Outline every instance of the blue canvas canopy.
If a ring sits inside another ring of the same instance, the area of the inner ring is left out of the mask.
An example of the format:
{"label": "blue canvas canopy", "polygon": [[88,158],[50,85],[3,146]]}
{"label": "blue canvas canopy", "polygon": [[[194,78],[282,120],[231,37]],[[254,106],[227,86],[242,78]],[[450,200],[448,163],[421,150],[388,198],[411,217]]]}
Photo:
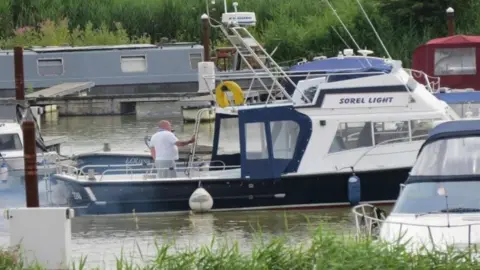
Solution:
{"label": "blue canvas canopy", "polygon": [[[290,67],[289,70],[292,81],[296,84],[301,80],[304,80],[308,74],[325,74],[338,73],[338,75],[329,75],[328,82],[340,81],[362,77],[378,75],[380,73],[389,73],[393,67],[381,59],[379,58],[356,56],[342,58],[334,57],[325,59],[321,59]],[[294,91],[294,86],[290,84],[286,84],[285,87],[288,93],[292,95]],[[365,73],[363,74],[348,74],[350,73]]]}

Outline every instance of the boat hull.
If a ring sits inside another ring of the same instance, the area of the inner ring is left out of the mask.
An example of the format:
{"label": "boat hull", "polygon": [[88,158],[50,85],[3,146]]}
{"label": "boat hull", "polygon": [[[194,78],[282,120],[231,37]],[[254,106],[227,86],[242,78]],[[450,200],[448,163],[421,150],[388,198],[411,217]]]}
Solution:
{"label": "boat hull", "polygon": [[[213,206],[212,211],[237,210],[251,210],[305,208],[338,207],[349,205],[348,194],[348,178],[352,175],[349,171],[343,173],[296,176],[286,176],[279,179],[252,180],[238,179],[221,179],[201,180],[201,186],[210,193],[213,199]],[[52,202],[53,204],[73,207],[78,215],[126,214],[133,213],[172,212],[183,212],[190,211],[189,202],[190,196],[199,186],[199,180],[132,181],[79,181],[60,175],[54,175],[54,180],[57,193],[63,194],[56,196],[65,198],[64,202]],[[400,185],[407,179],[410,168],[400,168],[388,170],[363,172],[357,172],[361,182],[361,202],[382,203],[393,203],[399,195]]]}

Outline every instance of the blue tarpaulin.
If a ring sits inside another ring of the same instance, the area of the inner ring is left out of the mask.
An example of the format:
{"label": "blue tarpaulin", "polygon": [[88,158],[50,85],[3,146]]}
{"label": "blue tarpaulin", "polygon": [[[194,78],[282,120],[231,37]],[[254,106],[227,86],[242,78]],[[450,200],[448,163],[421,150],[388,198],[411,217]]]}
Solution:
{"label": "blue tarpaulin", "polygon": [[[392,67],[382,59],[378,58],[358,56],[354,56],[350,57],[341,58],[335,57],[324,59],[315,60],[307,63],[293,66],[289,68],[290,78],[296,85],[301,80],[305,80],[308,73],[313,74],[339,73],[339,75],[329,75],[328,82],[340,81],[362,77],[377,75],[381,72],[388,73],[391,71]],[[291,96],[295,90],[293,85],[286,83],[285,88]],[[364,74],[348,74],[350,73],[366,73]]]}

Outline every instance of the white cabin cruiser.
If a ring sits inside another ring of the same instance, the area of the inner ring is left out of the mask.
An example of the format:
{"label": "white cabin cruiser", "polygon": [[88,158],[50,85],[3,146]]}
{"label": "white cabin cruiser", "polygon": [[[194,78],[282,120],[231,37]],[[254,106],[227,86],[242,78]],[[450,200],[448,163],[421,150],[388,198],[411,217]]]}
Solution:
{"label": "white cabin cruiser", "polygon": [[[0,203],[6,200],[7,196],[17,196],[24,193],[24,163],[23,134],[21,124],[25,116],[29,115],[36,121],[31,111],[31,107],[25,107],[22,102],[18,102],[13,100],[3,101],[0,105]],[[44,191],[47,189],[42,185],[48,183],[41,180],[55,172],[56,164],[59,158],[59,154],[54,151],[48,151],[44,143],[37,124],[36,130],[37,160],[37,168],[40,192]]]}
{"label": "white cabin cruiser", "polygon": [[480,173],[480,120],[463,120],[451,121],[440,124],[432,130],[429,137],[420,149],[417,160],[411,171],[410,175],[404,185],[392,211],[388,217],[380,218],[378,208],[371,205],[360,205],[355,207],[353,211],[356,217],[358,233],[362,233],[366,229],[369,234],[373,233],[371,229],[375,228],[378,239],[390,243],[396,243],[405,244],[412,252],[418,252],[421,248],[443,250],[449,247],[463,249],[480,244],[480,202],[478,195],[480,191],[480,181],[478,177]]}

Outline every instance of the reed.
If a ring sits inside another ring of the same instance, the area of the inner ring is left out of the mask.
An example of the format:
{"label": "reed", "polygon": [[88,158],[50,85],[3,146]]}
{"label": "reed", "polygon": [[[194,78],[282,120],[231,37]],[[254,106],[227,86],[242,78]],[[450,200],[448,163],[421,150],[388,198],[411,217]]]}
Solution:
{"label": "reed", "polygon": [[[45,24],[49,20],[59,23],[58,32],[64,31],[63,19],[68,18],[67,25],[71,36],[82,35],[83,31],[96,34],[95,38],[88,38],[69,40],[73,43],[91,45],[99,43],[111,44],[127,41],[126,34],[129,42],[151,42],[156,42],[163,38],[180,41],[200,41],[201,30],[200,15],[206,12],[206,0],[84,0],[80,1],[68,0],[0,0],[0,28],[1,46],[11,47],[15,29],[30,26],[40,31],[39,23]],[[275,55],[276,60],[283,61],[319,55],[335,55],[346,46],[335,30],[339,33],[349,46],[356,49],[353,43],[325,3],[320,0],[304,0],[300,1],[282,0],[240,0],[240,10],[256,11],[258,22],[253,34],[271,51],[281,42],[281,46]],[[392,57],[402,60],[405,66],[409,66],[412,53],[415,47],[431,38],[446,34],[446,24],[444,16],[445,5],[444,1],[432,0],[433,11],[428,14],[420,14],[411,8],[414,0],[395,1],[387,0],[361,0],[364,7],[383,40]],[[386,55],[380,45],[354,0],[330,0],[361,47],[374,50],[378,55]],[[480,28],[480,1],[458,0],[454,6],[458,15],[456,20],[457,32],[464,33],[477,33]],[[63,33],[58,33],[52,41],[47,35],[42,38],[21,40],[28,46],[38,43],[47,44],[61,38]],[[223,1],[217,0],[215,5],[210,5],[210,16],[219,19],[223,9]],[[212,30],[213,45],[225,45],[219,34]],[[387,6],[387,2],[404,6],[401,10]],[[118,31],[118,24],[122,24],[122,37],[114,36]],[[230,8],[233,0],[228,0]]]}
{"label": "reed", "polygon": [[[389,269],[480,269],[480,262],[471,259],[468,252],[450,250],[446,252],[436,251],[421,255],[409,253],[403,245],[389,245],[365,239],[361,240],[355,240],[350,236],[343,236],[324,230],[321,227],[311,233],[310,243],[293,244],[288,242],[286,237],[277,237],[268,241],[258,241],[253,246],[250,252],[242,252],[236,243],[222,243],[212,240],[211,245],[189,250],[173,251],[172,245],[157,246],[157,254],[152,258],[143,258],[144,262],[140,265],[122,255],[117,260],[115,268],[119,270],[142,269],[230,269],[234,270],[275,269]],[[8,253],[0,253],[0,269],[21,269],[16,265],[21,265],[16,256]],[[71,269],[87,269],[86,258],[82,258],[79,262],[73,265]],[[43,269],[37,266],[29,269]]]}

